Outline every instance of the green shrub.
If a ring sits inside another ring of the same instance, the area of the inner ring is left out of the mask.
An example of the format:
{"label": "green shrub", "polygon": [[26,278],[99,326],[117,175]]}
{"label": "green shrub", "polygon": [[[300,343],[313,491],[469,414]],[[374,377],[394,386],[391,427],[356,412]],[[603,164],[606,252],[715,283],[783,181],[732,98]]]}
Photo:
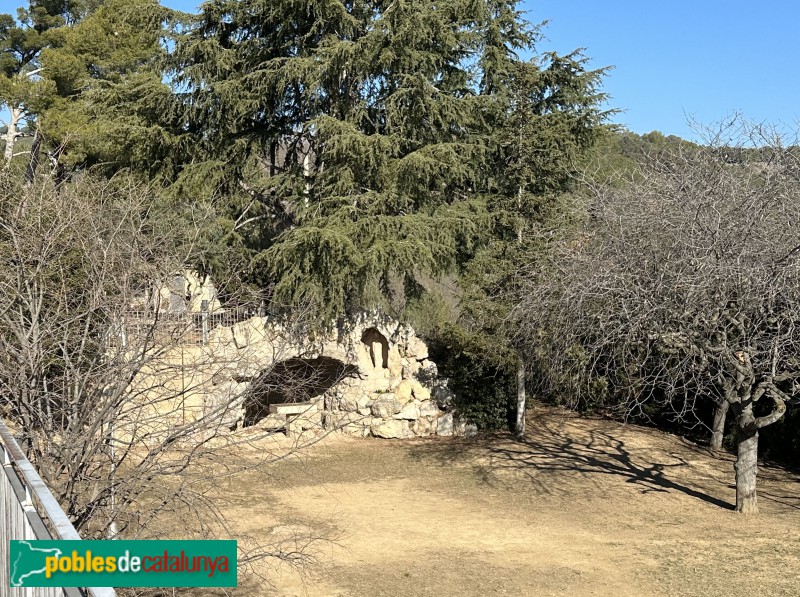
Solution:
{"label": "green shrub", "polygon": [[441,375],[449,378],[449,386],[456,395],[455,405],[460,413],[483,430],[511,429],[515,421],[516,398],[516,382],[514,369],[499,355],[486,346],[482,338],[467,334],[455,327],[449,327],[435,337],[428,339],[431,358],[436,362]]}

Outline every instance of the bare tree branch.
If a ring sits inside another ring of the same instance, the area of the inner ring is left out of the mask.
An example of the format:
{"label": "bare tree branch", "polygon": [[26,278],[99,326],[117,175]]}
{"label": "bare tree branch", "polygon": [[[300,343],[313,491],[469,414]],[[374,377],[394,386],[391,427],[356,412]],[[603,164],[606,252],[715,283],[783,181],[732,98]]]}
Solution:
{"label": "bare tree branch", "polygon": [[[714,137],[732,145],[687,146],[649,156],[637,171],[619,177],[608,184],[585,180],[586,200],[569,219],[579,224],[549,241],[550,253],[537,257],[520,271],[522,289],[514,315],[520,341],[539,354],[547,391],[567,393],[584,400],[614,404],[625,414],[645,412],[645,404],[659,403],[684,420],[696,416],[696,397],[728,402],[736,423],[740,462],[748,462],[749,472],[739,465],[736,478],[747,479],[753,488],[737,492],[740,511],[755,510],[755,456],[758,429],[780,420],[796,390],[794,381],[800,377],[800,258],[800,176],[798,147],[782,141],[772,130],[736,120],[733,131],[721,130]],[[772,413],[758,418],[752,409],[764,394],[774,402]]]}

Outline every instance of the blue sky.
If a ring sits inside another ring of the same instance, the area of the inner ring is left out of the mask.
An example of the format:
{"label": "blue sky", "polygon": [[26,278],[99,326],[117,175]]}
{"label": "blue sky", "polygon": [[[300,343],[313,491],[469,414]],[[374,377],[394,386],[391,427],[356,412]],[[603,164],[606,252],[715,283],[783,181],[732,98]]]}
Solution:
{"label": "blue sky", "polygon": [[687,124],[687,115],[710,125],[739,110],[746,118],[792,127],[800,120],[800,74],[797,30],[800,14],[800,4],[789,0],[756,2],[707,0],[658,2],[623,0],[528,0],[522,3],[532,21],[550,20],[540,49],[564,52],[584,46],[593,66],[615,66],[606,79],[605,90],[613,96],[609,104],[624,111],[614,118],[638,134],[655,130],[688,138],[697,138]]}

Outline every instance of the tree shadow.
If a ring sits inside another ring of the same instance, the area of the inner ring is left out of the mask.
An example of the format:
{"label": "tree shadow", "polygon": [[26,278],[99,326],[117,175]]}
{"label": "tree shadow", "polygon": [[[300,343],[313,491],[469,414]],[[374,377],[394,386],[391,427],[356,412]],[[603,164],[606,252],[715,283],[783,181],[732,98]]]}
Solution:
{"label": "tree shadow", "polygon": [[800,510],[800,497],[776,491],[770,490],[758,489],[758,498],[768,500],[792,509]]}
{"label": "tree shadow", "polygon": [[685,479],[686,473],[679,475],[678,470],[684,468],[688,471],[691,465],[684,456],[674,451],[666,453],[655,449],[652,458],[658,461],[641,464],[622,439],[605,431],[597,429],[582,430],[578,433],[568,432],[557,422],[538,420],[524,439],[512,439],[509,434],[492,434],[476,438],[419,444],[411,448],[411,457],[428,460],[433,458],[442,465],[471,464],[476,475],[482,482],[490,486],[519,484],[520,474],[537,491],[543,493],[567,493],[576,489],[575,476],[579,474],[584,488],[587,481],[599,485],[601,476],[617,477],[640,488],[641,493],[662,493],[679,492],[721,508],[733,510],[735,505],[707,493],[705,487],[694,487],[677,480],[679,476]]}

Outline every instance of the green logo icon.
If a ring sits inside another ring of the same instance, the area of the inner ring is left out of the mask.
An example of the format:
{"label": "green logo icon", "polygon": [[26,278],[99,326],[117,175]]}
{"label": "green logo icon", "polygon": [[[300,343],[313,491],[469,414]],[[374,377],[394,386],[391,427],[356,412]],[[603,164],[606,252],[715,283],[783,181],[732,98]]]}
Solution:
{"label": "green logo icon", "polygon": [[[46,562],[48,557],[60,558],[62,555],[62,551],[56,548],[41,548],[35,547],[31,544],[38,541],[27,541],[22,540],[11,542],[12,550],[10,565],[10,587],[38,586],[34,584],[23,584],[26,578],[37,575],[45,575],[46,571]],[[16,554],[14,549],[16,543]]]}

